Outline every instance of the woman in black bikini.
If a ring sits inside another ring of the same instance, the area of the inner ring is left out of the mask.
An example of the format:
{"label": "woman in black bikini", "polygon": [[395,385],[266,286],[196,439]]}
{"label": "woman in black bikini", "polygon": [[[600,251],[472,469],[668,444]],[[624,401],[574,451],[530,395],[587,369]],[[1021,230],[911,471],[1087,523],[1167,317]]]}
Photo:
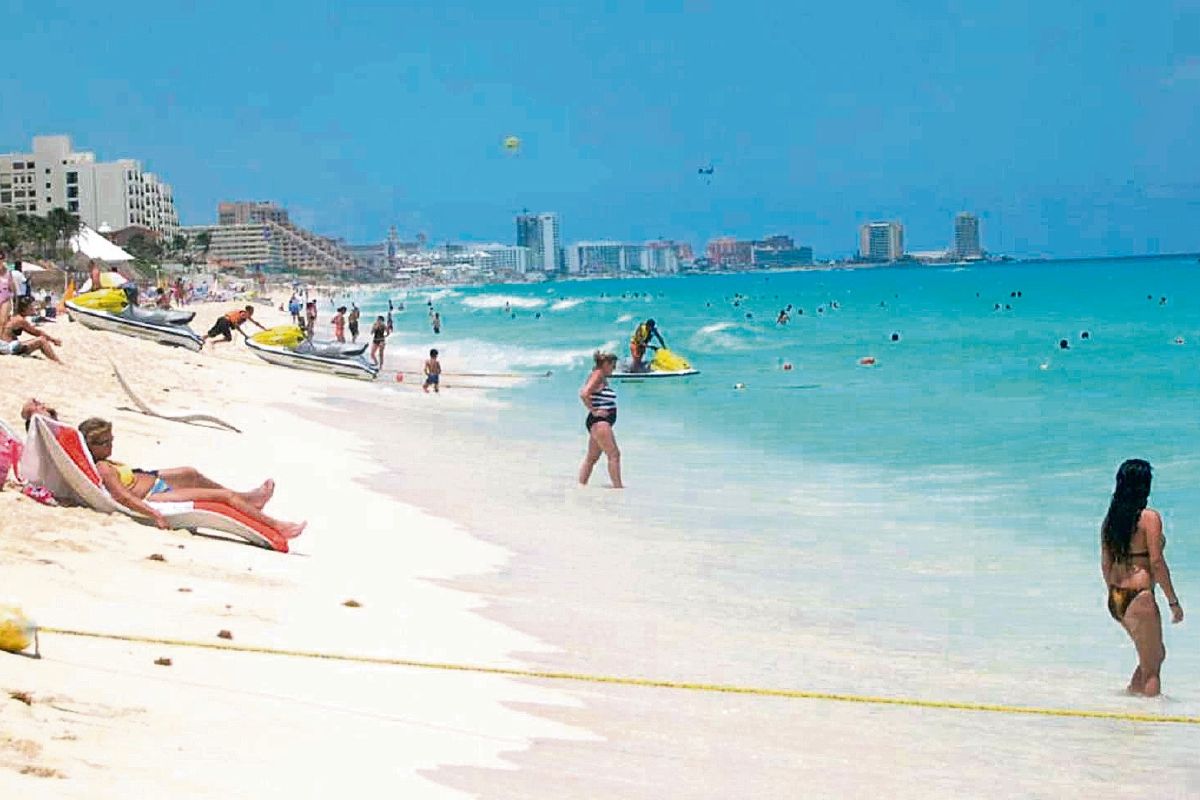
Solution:
{"label": "woman in black bikini", "polygon": [[1139,662],[1130,680],[1128,691],[1133,695],[1156,696],[1161,692],[1160,671],[1166,654],[1162,639],[1161,617],[1154,593],[1155,584],[1161,586],[1168,600],[1173,624],[1183,621],[1184,613],[1173,586],[1163,552],[1165,545],[1160,514],[1147,506],[1152,476],[1151,464],[1143,460],[1132,459],[1124,462],[1117,473],[1115,490],[1102,526],[1102,570],[1108,589],[1108,608],[1112,616],[1129,634],[1137,650]]}
{"label": "woman in black bikini", "polygon": [[589,434],[588,450],[579,473],[579,484],[587,485],[592,472],[602,453],[607,455],[608,470],[613,488],[623,488],[620,466],[620,453],[612,430],[617,418],[616,392],[607,382],[617,364],[617,356],[597,351],[594,355],[594,369],[579,392],[579,397],[589,412],[584,424]]}

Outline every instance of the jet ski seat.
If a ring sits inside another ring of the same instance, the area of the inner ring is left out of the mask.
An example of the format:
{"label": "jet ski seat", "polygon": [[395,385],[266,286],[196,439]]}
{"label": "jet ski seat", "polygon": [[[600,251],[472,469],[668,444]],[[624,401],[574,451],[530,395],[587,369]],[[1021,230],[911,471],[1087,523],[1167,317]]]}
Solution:
{"label": "jet ski seat", "polygon": [[162,326],[170,326],[187,325],[195,318],[195,312],[152,309],[143,309],[129,304],[121,311],[119,315],[148,324]]}
{"label": "jet ski seat", "polygon": [[306,342],[299,344],[296,348],[296,353],[303,353],[330,358],[347,358],[361,356],[368,347],[368,343],[354,344],[347,344],[332,342]]}

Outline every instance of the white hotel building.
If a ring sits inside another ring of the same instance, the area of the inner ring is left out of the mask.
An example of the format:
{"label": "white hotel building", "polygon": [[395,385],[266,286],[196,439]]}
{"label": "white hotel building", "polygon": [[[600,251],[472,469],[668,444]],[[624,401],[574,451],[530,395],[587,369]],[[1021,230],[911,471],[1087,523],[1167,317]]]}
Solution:
{"label": "white hotel building", "polygon": [[168,239],[180,231],[171,188],[154,174],[144,171],[140,162],[128,158],[110,162],[98,162],[93,152],[73,152],[68,136],[38,136],[33,139],[33,153],[0,154],[0,208],[45,216],[52,208],[61,208],[80,217],[83,223],[95,229],[105,228],[115,230],[137,225],[153,230]]}

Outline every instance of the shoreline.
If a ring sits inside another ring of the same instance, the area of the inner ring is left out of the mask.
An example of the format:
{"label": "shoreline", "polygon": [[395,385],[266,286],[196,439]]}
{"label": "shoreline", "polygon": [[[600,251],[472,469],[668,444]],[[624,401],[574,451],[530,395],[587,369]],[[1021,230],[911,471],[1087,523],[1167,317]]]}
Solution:
{"label": "shoreline", "polygon": [[[574,797],[693,797],[732,796],[795,797],[796,780],[805,781],[807,797],[927,797],[930,782],[953,797],[992,797],[998,781],[1022,794],[1087,798],[1104,786],[1136,784],[1095,781],[1106,751],[1122,744],[1123,723],[1080,720],[1035,721],[1029,717],[671,691],[662,689],[584,684],[563,687],[583,704],[575,709],[527,707],[550,720],[596,732],[601,738],[590,741],[543,740],[509,758],[520,768],[502,773],[463,766],[440,771],[441,781],[488,799],[570,795]],[[619,565],[624,551],[640,563],[672,561],[672,576],[683,554],[652,527],[641,540],[617,531],[573,530],[561,513],[600,508],[614,525],[630,511],[625,493],[576,489],[569,481],[575,454],[548,453],[558,443],[506,438],[504,419],[512,409],[472,410],[449,395],[402,408],[411,433],[389,440],[389,452],[411,455],[422,443],[426,429],[471,430],[455,444],[456,466],[438,464],[433,452],[421,453],[423,469],[399,483],[382,475],[377,487],[413,503],[436,505],[441,514],[513,553],[505,571],[449,582],[489,601],[477,612],[555,646],[554,650],[514,654],[539,669],[719,683],[749,683],[732,660],[724,673],[722,651],[754,653],[755,628],[742,641],[703,624],[710,607],[697,605],[684,620],[655,612],[657,590]],[[863,662],[851,652],[831,658],[820,670],[821,637],[799,635],[791,652],[777,653],[770,686],[955,700],[1173,713],[1120,696],[1057,698],[1052,688],[1079,676],[1065,666],[1049,665],[1032,677],[1045,686],[1022,698],[1013,685],[988,674],[987,665],[900,652],[880,643]],[[1200,733],[1186,726],[1139,727],[1138,756],[1178,777],[1188,749],[1200,744]],[[931,695],[920,680],[930,658],[957,677]],[[518,447],[523,463],[539,466],[505,472],[495,450]],[[342,425],[361,426],[366,407],[347,399]],[[888,754],[867,769],[846,753]],[[961,751],[963,737],[978,744],[968,756]],[[678,586],[671,597],[688,596],[688,587]],[[508,502],[500,508],[496,494],[508,491]],[[1014,754],[1024,774],[1012,776]],[[391,455],[393,465],[409,456]]]}
{"label": "shoreline", "polygon": [[[54,325],[66,366],[8,356],[0,399],[4,420],[17,425],[20,402],[31,394],[54,406],[70,424],[96,413],[114,421],[117,458],[152,466],[188,463],[234,487],[254,485],[269,473],[279,481],[269,512],[284,518],[308,519],[309,527],[286,556],[214,537],[164,531],[82,509],[42,507],[10,488],[0,493],[0,514],[7,520],[0,541],[0,593],[45,626],[218,642],[217,631],[230,630],[236,644],[430,660],[520,665],[508,653],[546,645],[476,614],[481,598],[441,584],[448,579],[502,569],[507,555],[457,526],[364,487],[375,469],[369,440],[296,417],[282,406],[313,408],[339,381],[261,364],[239,344],[196,355],[63,322]],[[449,763],[504,768],[510,753],[546,736],[588,737],[588,733],[514,709],[523,702],[553,707],[577,702],[555,687],[531,686],[499,676],[466,676],[411,669],[45,635],[40,661],[4,654],[0,662],[0,786],[21,797],[155,794],[210,796],[257,785],[256,796],[325,796],[329,764],[338,764],[341,787],[362,796],[463,797],[429,778]],[[120,411],[128,402],[105,366],[85,355],[100,346],[116,357],[126,378],[150,404],[162,410],[203,405],[245,431],[239,436]],[[190,307],[208,319],[233,304]],[[29,693],[31,706],[8,696],[8,692]]]}

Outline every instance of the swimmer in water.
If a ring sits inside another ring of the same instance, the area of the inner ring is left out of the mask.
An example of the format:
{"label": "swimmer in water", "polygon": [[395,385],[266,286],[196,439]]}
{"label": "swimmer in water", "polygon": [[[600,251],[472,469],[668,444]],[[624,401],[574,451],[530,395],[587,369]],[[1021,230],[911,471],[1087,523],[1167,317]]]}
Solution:
{"label": "swimmer in water", "polygon": [[1082,340],[1086,340],[1090,339],[1090,333],[1086,330],[1081,332],[1080,337]]}
{"label": "swimmer in water", "polygon": [[1070,346],[1068,340],[1062,338],[1059,343],[1059,347],[1064,350],[1069,349]]}
{"label": "swimmer in water", "polygon": [[898,342],[900,339],[900,335],[897,333],[893,332],[890,338],[892,342]]}

